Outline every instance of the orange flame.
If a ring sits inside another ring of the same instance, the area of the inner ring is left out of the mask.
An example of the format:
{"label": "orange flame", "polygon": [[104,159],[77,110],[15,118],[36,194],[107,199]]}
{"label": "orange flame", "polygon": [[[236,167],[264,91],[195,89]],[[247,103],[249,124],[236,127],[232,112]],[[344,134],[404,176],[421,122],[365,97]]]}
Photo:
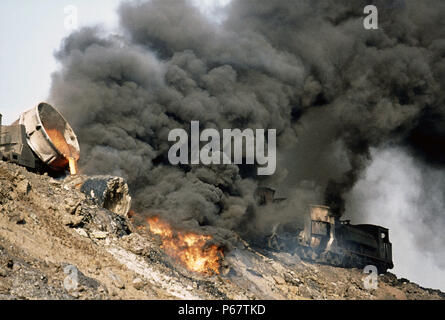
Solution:
{"label": "orange flame", "polygon": [[200,273],[213,274],[220,274],[220,261],[223,256],[223,253],[221,248],[214,244],[208,246],[208,241],[212,239],[212,236],[208,235],[201,235],[191,232],[183,232],[175,230],[166,222],[161,220],[156,216],[147,219],[150,232],[161,237],[162,243],[162,247],[166,254],[178,260],[188,268],[189,270]]}

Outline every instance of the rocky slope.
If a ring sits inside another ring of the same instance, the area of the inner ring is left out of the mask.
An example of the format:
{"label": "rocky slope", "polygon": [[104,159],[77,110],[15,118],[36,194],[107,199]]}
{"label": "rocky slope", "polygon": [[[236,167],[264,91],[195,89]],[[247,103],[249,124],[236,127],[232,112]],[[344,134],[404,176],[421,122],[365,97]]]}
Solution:
{"label": "rocky slope", "polygon": [[297,256],[283,253],[259,252],[251,248],[241,239],[232,251],[226,254],[222,275],[207,276],[190,272],[162,252],[158,239],[153,238],[143,229],[135,229],[127,218],[105,209],[91,202],[80,190],[75,178],[56,179],[31,173],[20,167],[0,161],[0,299],[444,299],[445,293],[423,288],[404,279],[398,279],[391,273],[379,276],[377,290],[366,290],[363,281],[365,276],[361,270],[340,268],[303,262]]}

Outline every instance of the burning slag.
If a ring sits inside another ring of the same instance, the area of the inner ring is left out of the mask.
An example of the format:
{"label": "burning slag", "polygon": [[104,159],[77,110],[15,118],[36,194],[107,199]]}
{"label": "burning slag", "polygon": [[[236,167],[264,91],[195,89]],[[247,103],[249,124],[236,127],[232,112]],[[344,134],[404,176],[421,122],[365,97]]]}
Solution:
{"label": "burning slag", "polygon": [[[242,131],[239,129],[223,129],[222,150],[220,133],[216,129],[210,128],[200,132],[199,125],[199,121],[191,121],[191,138],[190,145],[191,151],[189,154],[189,136],[186,130],[180,128],[174,129],[169,132],[168,140],[176,143],[172,145],[168,153],[169,160],[172,165],[185,164],[202,164],[206,165],[217,164],[243,164],[243,157],[245,160],[245,164],[257,164],[264,167],[259,167],[257,171],[258,175],[271,175],[275,173],[276,167],[276,129],[271,129],[267,130],[267,143],[265,140],[265,129],[256,129],[254,134],[254,129],[246,129]],[[203,146],[200,151],[200,142],[209,142]],[[232,148],[233,150],[233,163],[232,160]],[[242,149],[244,144],[245,150]],[[266,145],[267,147],[267,156],[266,153]]]}

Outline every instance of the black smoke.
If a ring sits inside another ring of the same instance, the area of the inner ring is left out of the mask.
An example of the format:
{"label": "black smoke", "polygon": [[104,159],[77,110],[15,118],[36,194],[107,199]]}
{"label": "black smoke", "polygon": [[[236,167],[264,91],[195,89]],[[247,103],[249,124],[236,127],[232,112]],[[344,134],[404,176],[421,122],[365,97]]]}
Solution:
{"label": "black smoke", "polygon": [[[345,208],[344,199],[372,159],[370,148],[397,144],[411,148],[413,155],[429,165],[444,167],[444,156],[440,149],[444,144],[445,50],[445,4],[442,0],[407,1],[333,0],[316,1],[312,0],[233,0],[226,10],[227,18],[219,25],[210,21],[186,0],[125,1],[119,8],[121,34],[109,35],[97,28],[84,28],[66,38],[56,56],[62,68],[53,75],[51,102],[62,110],[78,134],[82,151],[81,168],[87,173],[115,174],[127,178],[133,191],[135,211],[147,214],[162,212],[172,221],[192,228],[205,227],[226,238],[232,230],[247,236],[265,234],[276,223],[287,223],[297,218],[308,203],[325,202],[340,216]],[[199,120],[203,128],[260,128],[277,130],[279,159],[276,175],[267,179],[255,176],[256,170],[235,166],[170,166],[166,156],[171,143],[167,141],[168,131],[175,128],[189,129],[191,120]],[[258,185],[274,185],[289,192],[291,207],[265,213],[256,207],[253,195]],[[363,26],[363,7],[374,3],[379,9],[379,30],[365,30]]]}

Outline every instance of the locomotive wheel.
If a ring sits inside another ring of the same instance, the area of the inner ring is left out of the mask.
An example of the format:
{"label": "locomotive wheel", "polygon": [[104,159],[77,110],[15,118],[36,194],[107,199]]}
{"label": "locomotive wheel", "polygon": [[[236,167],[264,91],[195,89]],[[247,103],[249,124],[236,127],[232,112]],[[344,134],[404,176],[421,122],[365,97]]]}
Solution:
{"label": "locomotive wheel", "polygon": [[343,266],[343,262],[340,256],[340,255],[334,253],[333,255],[332,253],[332,263],[336,266],[341,267]]}
{"label": "locomotive wheel", "polygon": [[376,266],[378,270],[379,275],[380,274],[384,274],[386,273],[388,269],[388,265],[384,263],[378,263]]}
{"label": "locomotive wheel", "polygon": [[304,247],[299,247],[297,250],[297,254],[304,260],[309,260],[310,258],[308,253],[308,249]]}

